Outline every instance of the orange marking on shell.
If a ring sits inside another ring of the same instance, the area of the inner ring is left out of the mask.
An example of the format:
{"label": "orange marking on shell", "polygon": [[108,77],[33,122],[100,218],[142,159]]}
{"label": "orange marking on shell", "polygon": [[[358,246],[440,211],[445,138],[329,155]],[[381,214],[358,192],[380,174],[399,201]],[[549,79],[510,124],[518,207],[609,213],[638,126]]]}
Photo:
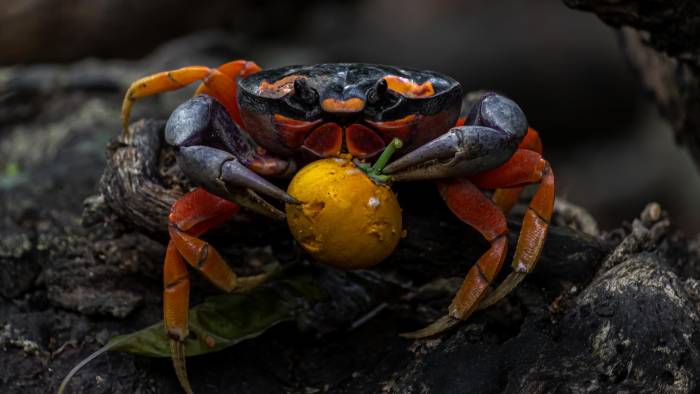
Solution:
{"label": "orange marking on shell", "polygon": [[281,97],[287,94],[292,92],[294,88],[294,81],[298,79],[306,79],[306,77],[298,75],[290,75],[271,83],[264,79],[260,84],[258,88],[258,93],[265,95],[266,97],[277,98]]}
{"label": "orange marking on shell", "polygon": [[412,80],[402,77],[391,75],[383,78],[387,82],[388,88],[405,96],[414,98],[425,97],[430,97],[436,94],[434,88],[430,80],[419,84]]}
{"label": "orange marking on shell", "polygon": [[346,100],[341,100],[332,98],[328,98],[321,101],[321,106],[324,111],[331,112],[358,112],[362,110],[365,105],[365,101],[359,98],[350,98]]}

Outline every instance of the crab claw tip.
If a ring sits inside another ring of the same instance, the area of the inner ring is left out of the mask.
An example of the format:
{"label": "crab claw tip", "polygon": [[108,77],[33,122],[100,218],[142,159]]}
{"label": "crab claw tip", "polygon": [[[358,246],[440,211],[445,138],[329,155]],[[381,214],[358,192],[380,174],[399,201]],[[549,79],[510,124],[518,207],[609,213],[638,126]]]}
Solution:
{"label": "crab claw tip", "polygon": [[283,200],[285,202],[289,204],[296,205],[300,205],[301,203],[302,202],[298,200],[287,193],[284,193]]}
{"label": "crab claw tip", "polygon": [[289,204],[300,204],[297,200],[284,191],[249,169],[242,164],[237,160],[231,160],[224,163],[222,167],[222,180],[233,185],[246,188],[255,192],[266,195]]}
{"label": "crab claw tip", "polygon": [[383,171],[386,174],[393,174],[410,169],[435,160],[440,160],[452,158],[457,153],[454,133],[448,133],[408,153],[402,157],[386,166]]}

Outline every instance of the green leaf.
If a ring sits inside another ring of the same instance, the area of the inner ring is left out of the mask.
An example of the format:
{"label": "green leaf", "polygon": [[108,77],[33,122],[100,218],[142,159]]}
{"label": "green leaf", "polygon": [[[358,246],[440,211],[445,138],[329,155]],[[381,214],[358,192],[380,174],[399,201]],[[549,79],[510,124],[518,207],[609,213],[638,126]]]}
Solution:
{"label": "green leaf", "polygon": [[[244,340],[256,337],[271,327],[282,322],[295,320],[303,308],[309,304],[324,300],[328,297],[315,283],[309,275],[302,275],[272,282],[254,289],[246,293],[227,294],[210,298],[201,304],[191,309],[189,316],[191,334],[186,341],[186,355],[191,356],[215,352],[236,344]],[[112,338],[106,346],[109,350],[128,352],[153,357],[170,357],[169,340],[162,322],[130,334]]]}

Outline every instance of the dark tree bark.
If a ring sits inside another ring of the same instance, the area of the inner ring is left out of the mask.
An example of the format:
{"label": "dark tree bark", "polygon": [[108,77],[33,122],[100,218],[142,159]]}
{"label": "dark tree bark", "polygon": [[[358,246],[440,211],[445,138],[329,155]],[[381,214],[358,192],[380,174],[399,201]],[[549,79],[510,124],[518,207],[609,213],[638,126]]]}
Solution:
{"label": "dark tree bark", "polygon": [[568,6],[597,14],[604,22],[620,29],[621,38],[625,54],[638,72],[643,85],[653,96],[663,116],[669,120],[675,132],[676,140],[689,150],[696,164],[700,169],[700,3],[696,1],[680,0],[667,1],[651,0],[563,0]]}

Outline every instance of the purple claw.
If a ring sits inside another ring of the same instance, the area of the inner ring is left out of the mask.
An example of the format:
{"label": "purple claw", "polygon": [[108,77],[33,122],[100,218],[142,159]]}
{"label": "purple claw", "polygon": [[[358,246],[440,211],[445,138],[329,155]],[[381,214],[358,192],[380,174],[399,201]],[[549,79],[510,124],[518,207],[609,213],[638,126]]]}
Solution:
{"label": "purple claw", "polygon": [[207,95],[198,95],[180,105],[171,115],[166,125],[165,138],[168,143],[179,148],[177,158],[180,167],[189,178],[210,192],[254,211],[273,218],[280,219],[285,217],[284,213],[260,197],[259,193],[290,204],[299,204],[296,200],[252,170],[253,168],[267,175],[285,175],[296,169],[293,162],[258,153],[255,142],[232,121],[226,110],[218,101]]}
{"label": "purple claw", "polygon": [[416,149],[386,166],[382,172],[390,174],[427,164],[440,160],[448,160],[458,153],[459,141],[457,134],[454,128],[447,133],[439,137]]}
{"label": "purple claw", "polygon": [[284,213],[260,197],[257,192],[288,203],[296,204],[298,201],[242,164],[236,157],[225,151],[206,146],[196,145],[198,146],[181,147],[177,156],[179,166],[188,177],[207,190],[219,196],[230,200],[242,206],[267,216],[277,219],[284,219]]}
{"label": "purple claw", "polygon": [[415,180],[424,180],[473,175],[495,167],[503,163],[514,153],[527,130],[527,121],[524,114],[518,105],[508,98],[488,91],[474,105],[469,113],[467,124],[453,129],[411,152],[385,167],[383,172],[396,181]]}
{"label": "purple claw", "polygon": [[483,126],[460,126],[452,129],[447,133],[420,147],[385,167],[383,173],[391,175],[393,180],[400,181],[427,180],[461,176],[469,176],[497,166],[506,161],[513,153],[517,147],[518,141],[508,133]]}
{"label": "purple claw", "polygon": [[240,163],[238,160],[229,160],[222,165],[221,180],[227,184],[249,189],[287,203],[292,204],[298,204],[298,201],[282,190]]}

